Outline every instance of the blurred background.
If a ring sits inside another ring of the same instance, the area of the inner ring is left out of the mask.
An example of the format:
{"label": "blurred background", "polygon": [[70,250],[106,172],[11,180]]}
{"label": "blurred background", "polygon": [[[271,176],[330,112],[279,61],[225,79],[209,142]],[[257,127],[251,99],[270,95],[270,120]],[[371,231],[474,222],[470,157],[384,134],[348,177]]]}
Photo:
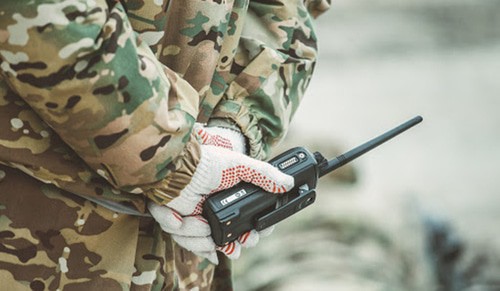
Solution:
{"label": "blurred background", "polygon": [[334,0],[330,10],[316,21],[320,52],[317,69],[305,98],[294,119],[287,139],[277,152],[296,145],[305,145],[312,151],[321,151],[326,157],[333,157],[417,115],[424,117],[422,123],[322,180],[315,204],[277,226],[273,235],[262,240],[255,250],[244,251],[241,259],[234,264],[237,290],[500,290],[500,236],[498,232],[500,215],[500,0]]}

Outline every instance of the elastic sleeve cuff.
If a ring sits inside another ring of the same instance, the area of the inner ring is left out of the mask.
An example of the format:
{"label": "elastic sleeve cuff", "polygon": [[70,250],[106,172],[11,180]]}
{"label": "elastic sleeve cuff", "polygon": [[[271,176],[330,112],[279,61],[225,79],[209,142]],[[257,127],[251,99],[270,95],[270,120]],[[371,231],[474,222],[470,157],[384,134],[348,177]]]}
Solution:
{"label": "elastic sleeve cuff", "polygon": [[240,133],[241,133],[241,129],[240,128],[236,123],[236,122],[231,119],[225,118],[212,118],[208,121],[207,126],[210,127],[219,127],[228,128],[236,131]]}
{"label": "elastic sleeve cuff", "polygon": [[242,133],[247,139],[248,151],[248,155],[253,158],[260,160],[264,160],[268,157],[269,151],[269,146],[264,142],[262,133],[259,127],[257,118],[250,112],[248,108],[233,100],[222,100],[215,109],[212,115],[211,119],[228,119],[236,125],[238,126]]}
{"label": "elastic sleeve cuff", "polygon": [[152,186],[149,190],[145,191],[146,196],[158,204],[165,205],[173,199],[179,196],[181,191],[189,184],[196,169],[200,161],[201,155],[201,149],[200,144],[195,134],[192,132],[190,139],[182,152],[176,160],[169,165],[171,168],[172,172],[165,177],[164,179]]}

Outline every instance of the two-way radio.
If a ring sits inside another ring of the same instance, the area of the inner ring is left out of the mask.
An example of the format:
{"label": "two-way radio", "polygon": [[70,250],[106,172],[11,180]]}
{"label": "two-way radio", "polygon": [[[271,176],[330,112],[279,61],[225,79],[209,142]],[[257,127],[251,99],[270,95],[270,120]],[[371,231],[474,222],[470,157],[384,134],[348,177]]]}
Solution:
{"label": "two-way radio", "polygon": [[242,234],[252,229],[261,230],[273,225],[312,204],[315,200],[316,193],[315,189],[319,178],[346,164],[383,143],[398,135],[422,121],[422,117],[418,116],[365,143],[331,160],[327,160],[318,152],[311,154],[305,147],[296,147],[285,151],[268,162],[283,172],[294,177],[296,186],[291,190],[283,194],[276,194],[270,193],[250,183],[242,182],[233,187],[211,195],[206,201],[204,205],[203,215],[208,219],[212,232],[212,236],[216,244],[222,246],[236,239]]}

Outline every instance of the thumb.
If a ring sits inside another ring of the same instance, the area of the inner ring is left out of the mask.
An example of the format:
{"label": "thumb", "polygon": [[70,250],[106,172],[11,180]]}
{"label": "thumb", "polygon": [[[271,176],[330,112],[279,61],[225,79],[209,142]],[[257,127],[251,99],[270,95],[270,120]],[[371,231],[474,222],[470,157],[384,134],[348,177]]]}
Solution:
{"label": "thumb", "polygon": [[245,155],[245,161],[241,167],[239,174],[241,180],[251,183],[271,193],[283,193],[292,189],[294,185],[294,178],[280,171],[269,163],[250,158]]}
{"label": "thumb", "polygon": [[186,188],[190,192],[201,194],[214,193],[231,187],[242,181],[251,183],[269,192],[276,193],[283,193],[288,191],[294,187],[294,178],[280,171],[270,164],[250,157],[237,152],[209,145],[202,145],[201,158],[191,181]]}
{"label": "thumb", "polygon": [[240,257],[241,251],[241,244],[235,241],[234,241],[224,246],[218,246],[217,249],[216,247],[217,251],[224,253],[228,258],[232,260],[237,259]]}

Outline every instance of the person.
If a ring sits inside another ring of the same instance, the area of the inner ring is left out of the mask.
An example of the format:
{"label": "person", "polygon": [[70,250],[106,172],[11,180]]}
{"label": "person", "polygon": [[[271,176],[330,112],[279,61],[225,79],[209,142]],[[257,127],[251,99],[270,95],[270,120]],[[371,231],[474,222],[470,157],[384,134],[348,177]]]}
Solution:
{"label": "person", "polygon": [[217,247],[210,238],[210,230],[200,210],[208,195],[245,180],[274,193],[286,191],[293,186],[293,179],[262,161],[283,137],[307,87],[317,58],[317,41],[311,21],[329,7],[329,0],[287,1],[249,1],[85,0],[33,1],[5,0],[0,5],[0,280],[4,290],[232,290],[230,258],[238,258],[241,248],[254,246],[263,234],[252,230],[224,247]]}

